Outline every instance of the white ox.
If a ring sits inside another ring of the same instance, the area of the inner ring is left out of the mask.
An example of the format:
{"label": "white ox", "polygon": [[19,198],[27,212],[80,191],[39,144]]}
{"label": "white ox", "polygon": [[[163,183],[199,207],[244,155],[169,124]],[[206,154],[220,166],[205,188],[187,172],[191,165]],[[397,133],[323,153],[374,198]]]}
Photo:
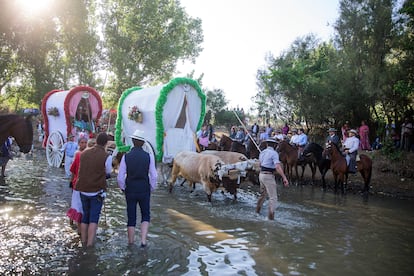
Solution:
{"label": "white ox", "polygon": [[225,173],[220,171],[224,163],[219,157],[212,155],[203,155],[195,152],[187,151],[182,151],[175,156],[173,162],[172,174],[171,177],[169,191],[172,192],[173,186],[178,176],[181,176],[187,180],[191,186],[195,183],[201,183],[204,190],[207,194],[208,201],[211,202],[211,194],[216,191],[220,184],[220,175]]}
{"label": "white ox", "polygon": [[222,182],[223,186],[230,194],[234,195],[234,199],[237,199],[237,189],[240,182],[240,177],[246,177],[246,173],[251,172],[255,172],[259,163],[258,160],[252,159],[248,159],[243,153],[224,151],[207,150],[200,153],[204,154],[213,155],[220,157],[225,164],[220,171],[222,174]]}

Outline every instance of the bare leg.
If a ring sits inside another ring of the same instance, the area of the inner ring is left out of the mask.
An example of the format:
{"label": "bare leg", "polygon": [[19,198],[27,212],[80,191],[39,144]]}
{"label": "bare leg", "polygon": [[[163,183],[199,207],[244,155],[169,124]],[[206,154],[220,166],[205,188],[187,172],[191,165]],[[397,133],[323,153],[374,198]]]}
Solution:
{"label": "bare leg", "polygon": [[134,243],[135,235],[135,227],[133,226],[129,226],[127,227],[128,239],[128,244],[132,244]]}
{"label": "bare leg", "polygon": [[81,223],[77,223],[77,232],[80,236],[81,234]]}
{"label": "bare leg", "polygon": [[146,240],[148,232],[149,226],[149,222],[145,221],[144,220],[141,224],[141,245],[146,245]]}
{"label": "bare leg", "polygon": [[81,223],[81,239],[82,245],[86,245],[88,240],[88,228],[89,224]]}
{"label": "bare leg", "polygon": [[98,229],[98,224],[96,223],[90,223],[88,228],[87,230],[88,234],[87,243],[87,247],[89,247],[93,246],[96,235],[97,227]]}

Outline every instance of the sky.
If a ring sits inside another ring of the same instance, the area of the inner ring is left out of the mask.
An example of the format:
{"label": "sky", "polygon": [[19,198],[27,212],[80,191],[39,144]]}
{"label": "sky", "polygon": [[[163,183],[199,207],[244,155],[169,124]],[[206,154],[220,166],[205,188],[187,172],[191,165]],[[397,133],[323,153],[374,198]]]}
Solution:
{"label": "sky", "polygon": [[197,17],[201,19],[204,38],[202,45],[203,50],[193,65],[189,62],[178,65],[178,73],[175,77],[184,76],[193,70],[195,71],[195,78],[204,73],[202,88],[210,90],[215,89],[223,89],[229,108],[238,107],[248,111],[253,105],[252,97],[257,94],[256,75],[258,69],[262,68],[266,65],[265,56],[270,53],[277,57],[290,47],[294,40],[312,33],[323,41],[328,41],[334,34],[333,26],[339,15],[339,0],[179,0],[190,17]]}

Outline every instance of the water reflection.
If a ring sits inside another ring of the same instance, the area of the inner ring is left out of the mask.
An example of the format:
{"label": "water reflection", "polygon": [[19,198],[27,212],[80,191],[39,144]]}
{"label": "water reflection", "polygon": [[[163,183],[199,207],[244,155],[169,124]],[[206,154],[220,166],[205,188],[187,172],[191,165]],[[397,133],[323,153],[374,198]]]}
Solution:
{"label": "water reflection", "polygon": [[28,158],[24,156],[10,161],[7,170],[9,177],[0,180],[0,274],[119,275],[217,275],[358,275],[407,275],[412,273],[414,234],[413,202],[376,197],[372,197],[365,203],[358,194],[344,196],[321,192],[317,187],[278,187],[280,202],[276,212],[276,221],[267,221],[266,205],[260,215],[254,213],[257,195],[254,189],[240,190],[237,202],[233,202],[231,195],[214,193],[212,205],[207,202],[205,194],[199,185],[195,193],[190,193],[187,186],[173,188],[173,193],[169,195],[167,187],[162,184],[152,196],[152,218],[149,236],[149,246],[145,249],[127,245],[125,201],[113,178],[109,182],[109,189],[98,230],[96,247],[87,251],[82,248],[78,234],[69,225],[65,213],[70,204],[71,193],[62,168],[49,168],[41,150]]}

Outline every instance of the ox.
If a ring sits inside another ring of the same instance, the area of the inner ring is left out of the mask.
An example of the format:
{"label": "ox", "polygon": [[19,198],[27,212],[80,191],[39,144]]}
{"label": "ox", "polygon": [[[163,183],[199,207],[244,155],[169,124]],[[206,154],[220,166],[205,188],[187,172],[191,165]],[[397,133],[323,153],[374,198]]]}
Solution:
{"label": "ox", "polygon": [[240,182],[240,177],[246,177],[246,170],[251,173],[257,166],[258,161],[254,160],[249,160],[244,154],[236,152],[222,151],[207,150],[202,152],[202,154],[206,154],[218,156],[226,165],[221,168],[220,172],[224,173],[222,176],[222,182],[223,186],[230,194],[234,195],[234,199],[237,200],[237,189]]}
{"label": "ox", "polygon": [[174,157],[171,178],[169,188],[170,193],[172,192],[173,186],[178,176],[181,176],[187,180],[192,187],[196,183],[201,183],[204,190],[207,194],[208,201],[211,202],[211,194],[216,191],[220,184],[220,178],[224,173],[220,171],[224,163],[219,157],[212,155],[206,155],[188,151],[184,151],[179,153]]}

